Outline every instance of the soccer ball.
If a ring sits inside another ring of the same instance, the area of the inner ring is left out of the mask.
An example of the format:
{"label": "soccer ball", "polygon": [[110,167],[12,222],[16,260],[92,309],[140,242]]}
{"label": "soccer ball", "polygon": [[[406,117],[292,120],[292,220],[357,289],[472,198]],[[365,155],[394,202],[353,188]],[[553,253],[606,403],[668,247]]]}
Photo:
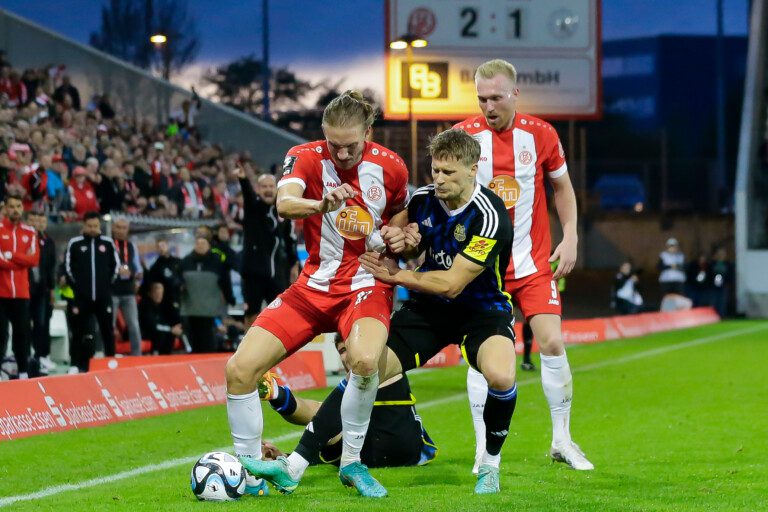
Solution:
{"label": "soccer ball", "polygon": [[236,457],[225,452],[212,452],[204,455],[196,462],[191,471],[191,490],[199,500],[214,501],[228,501],[237,499],[244,494],[246,483],[246,471]]}

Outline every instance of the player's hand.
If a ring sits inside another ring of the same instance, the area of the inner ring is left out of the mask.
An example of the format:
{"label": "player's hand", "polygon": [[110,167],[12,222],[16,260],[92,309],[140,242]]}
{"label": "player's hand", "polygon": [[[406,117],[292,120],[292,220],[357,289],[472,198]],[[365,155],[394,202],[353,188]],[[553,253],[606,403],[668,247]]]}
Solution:
{"label": "player's hand", "polygon": [[569,238],[564,238],[560,244],[556,248],[549,260],[550,263],[560,260],[553,276],[555,280],[568,275],[574,268],[577,257],[577,240]]}
{"label": "player's hand", "polygon": [[396,280],[395,277],[401,270],[396,260],[392,256],[369,251],[361,255],[358,259],[364,269],[372,274],[374,278],[386,283],[390,283],[394,284]]}
{"label": "player's hand", "polygon": [[418,249],[421,241],[421,237],[417,223],[410,223],[403,228],[403,232],[405,237],[406,250]]}
{"label": "player's hand", "polygon": [[344,183],[324,196],[320,204],[320,213],[327,213],[339,209],[345,200],[353,198],[359,194],[354,190],[351,185]]}
{"label": "player's hand", "polygon": [[273,444],[267,441],[262,441],[262,448],[263,460],[275,460],[279,456],[286,456],[283,452]]}
{"label": "player's hand", "polygon": [[389,250],[394,254],[400,254],[406,249],[405,236],[401,228],[393,226],[385,226],[381,228],[381,235]]}

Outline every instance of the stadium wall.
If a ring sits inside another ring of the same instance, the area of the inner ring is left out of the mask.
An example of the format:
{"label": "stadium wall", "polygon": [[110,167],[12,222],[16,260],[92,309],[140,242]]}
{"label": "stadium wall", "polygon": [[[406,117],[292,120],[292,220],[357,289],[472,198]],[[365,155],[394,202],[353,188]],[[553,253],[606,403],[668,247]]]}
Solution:
{"label": "stadium wall", "polygon": [[[97,50],[64,37],[0,8],[0,48],[6,51],[8,59],[17,68],[46,67],[52,64],[66,64],[66,73],[70,75],[73,83],[79,90],[83,106],[95,94],[108,93],[112,104],[116,109],[138,119],[148,119],[156,123],[165,121],[171,111],[180,107],[182,101],[191,97],[190,92],[154,76],[150,73]],[[252,158],[266,170],[273,164],[282,162],[288,149],[305,141],[299,137],[231,108],[202,99],[203,105],[195,120],[201,134],[206,141],[218,144],[230,151],[250,151]]]}
{"label": "stadium wall", "polygon": [[768,85],[768,0],[754,0],[751,4],[751,20],[747,61],[747,75],[745,84],[736,179],[736,250],[738,263],[736,267],[737,289],[737,309],[751,317],[768,317],[768,275],[765,271],[765,265],[768,260],[768,247],[765,242],[768,237],[768,200],[765,196],[765,168],[761,169],[758,159],[761,133],[768,132],[768,102],[766,92]]}

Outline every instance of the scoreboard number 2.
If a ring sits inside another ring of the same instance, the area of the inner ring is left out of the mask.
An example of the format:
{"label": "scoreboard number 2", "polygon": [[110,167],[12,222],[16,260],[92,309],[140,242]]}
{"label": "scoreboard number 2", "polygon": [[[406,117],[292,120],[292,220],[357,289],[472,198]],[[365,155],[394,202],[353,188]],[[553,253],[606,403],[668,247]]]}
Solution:
{"label": "scoreboard number 2", "polygon": [[478,38],[478,32],[473,28],[477,22],[478,16],[478,9],[471,7],[464,7],[461,11],[461,19],[466,20],[461,31],[461,37],[468,38]]}

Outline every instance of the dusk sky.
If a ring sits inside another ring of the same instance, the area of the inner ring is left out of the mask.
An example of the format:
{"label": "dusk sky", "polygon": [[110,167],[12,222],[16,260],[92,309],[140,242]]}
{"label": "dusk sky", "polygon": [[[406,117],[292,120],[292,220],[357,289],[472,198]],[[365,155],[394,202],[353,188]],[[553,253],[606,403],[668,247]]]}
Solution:
{"label": "dusk sky", "polygon": [[[271,35],[271,58],[274,65],[287,65],[301,75],[317,80],[323,77],[348,76],[347,85],[380,89],[383,84],[384,0],[335,0],[331,2],[315,0],[270,0]],[[665,34],[715,34],[715,0],[602,0],[603,39],[614,39]],[[207,0],[189,0],[189,9],[196,19],[201,42],[201,47],[196,68],[200,71],[250,53],[261,54],[261,1]],[[107,0],[1,0],[0,7],[86,44],[90,33],[100,26],[100,6]],[[725,32],[730,35],[746,35],[748,0],[724,0]]]}

